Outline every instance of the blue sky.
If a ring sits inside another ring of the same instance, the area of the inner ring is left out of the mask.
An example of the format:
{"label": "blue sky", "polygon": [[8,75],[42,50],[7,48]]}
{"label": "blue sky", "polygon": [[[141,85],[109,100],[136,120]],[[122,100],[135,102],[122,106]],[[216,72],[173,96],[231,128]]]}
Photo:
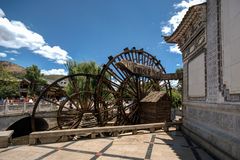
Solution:
{"label": "blue sky", "polygon": [[187,10],[191,5],[203,2],[203,0],[144,0],[73,0],[66,1],[64,0],[20,0],[0,0],[0,60],[8,60],[25,67],[35,64],[46,74],[57,73],[64,73],[64,62],[70,58],[79,62],[88,61],[95,61],[100,65],[106,63],[108,55],[114,55],[121,52],[126,47],[130,48],[135,47],[138,49],[142,48],[146,51],[156,56],[161,62],[168,72],[173,72],[182,65],[182,59],[181,55],[175,46],[171,46],[163,41],[162,35],[171,34],[181,20]]}

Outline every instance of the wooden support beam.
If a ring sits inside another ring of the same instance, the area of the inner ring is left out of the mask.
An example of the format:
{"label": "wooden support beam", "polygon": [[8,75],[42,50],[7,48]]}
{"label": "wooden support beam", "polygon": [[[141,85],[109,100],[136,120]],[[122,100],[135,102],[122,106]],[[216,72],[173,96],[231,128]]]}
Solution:
{"label": "wooden support beam", "polygon": [[132,75],[136,75],[140,76],[147,77],[159,80],[175,80],[182,79],[183,77],[182,73],[173,73],[163,74],[162,70],[151,68],[153,67],[137,63],[127,60],[123,60],[117,63],[116,62],[116,66],[122,70],[126,71],[127,72]]}
{"label": "wooden support beam", "polygon": [[92,134],[91,132],[91,139],[97,138],[96,137],[97,134],[93,132]]}

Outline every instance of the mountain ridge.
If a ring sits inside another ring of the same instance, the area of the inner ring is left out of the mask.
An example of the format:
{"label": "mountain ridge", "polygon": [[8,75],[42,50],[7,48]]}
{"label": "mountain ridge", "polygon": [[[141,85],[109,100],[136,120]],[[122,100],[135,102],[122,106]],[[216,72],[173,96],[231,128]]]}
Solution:
{"label": "mountain ridge", "polygon": [[23,67],[17,64],[7,61],[0,61],[0,64],[3,68],[4,69],[8,72],[14,75],[25,75],[26,73],[26,69]]}
{"label": "mountain ridge", "polygon": [[[0,66],[2,66],[4,70],[5,70],[10,73],[14,76],[17,77],[21,77],[25,75],[26,73],[26,69],[23,67],[17,64],[13,63],[9,61],[0,61]],[[64,76],[65,75],[60,75],[55,74],[51,75],[44,75],[44,78],[48,80],[52,80],[53,81],[58,79]],[[1,71],[1,67],[0,69]]]}

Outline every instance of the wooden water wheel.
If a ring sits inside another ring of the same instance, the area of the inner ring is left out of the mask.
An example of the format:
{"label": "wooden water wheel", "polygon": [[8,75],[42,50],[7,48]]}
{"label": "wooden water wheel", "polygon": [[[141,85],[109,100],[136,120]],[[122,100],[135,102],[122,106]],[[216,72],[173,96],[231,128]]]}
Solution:
{"label": "wooden water wheel", "polygon": [[146,95],[152,91],[159,91],[163,90],[166,92],[170,93],[170,85],[168,80],[161,80],[161,78],[155,76],[155,74],[161,75],[166,73],[164,69],[160,63],[160,61],[150,54],[142,50],[137,50],[134,48],[130,50],[127,47],[123,52],[113,57],[110,55],[108,63],[104,65],[101,73],[96,90],[96,96],[98,104],[97,106],[98,118],[101,125],[105,125],[110,122],[116,125],[129,124],[136,124],[140,122],[140,118],[139,113],[141,110],[140,102]]}
{"label": "wooden water wheel", "polygon": [[[65,76],[57,80],[45,88],[37,100],[34,106],[32,114],[32,129],[35,130],[35,118],[42,118],[46,120],[50,124],[47,130],[58,129],[67,129],[90,126],[94,126],[97,125],[97,120],[95,116],[96,111],[95,110],[94,99],[95,101],[95,89],[97,76],[95,75],[78,73],[73,75]],[[50,123],[52,122],[57,120],[57,123]],[[46,112],[46,114],[43,113]]]}

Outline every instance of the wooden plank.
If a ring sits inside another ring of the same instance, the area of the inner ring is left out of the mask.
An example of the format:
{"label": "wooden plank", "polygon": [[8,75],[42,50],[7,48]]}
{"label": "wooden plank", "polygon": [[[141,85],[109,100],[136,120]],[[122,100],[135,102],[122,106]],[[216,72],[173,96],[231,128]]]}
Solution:
{"label": "wooden plank", "polygon": [[136,125],[118,126],[100,127],[87,128],[77,129],[58,130],[52,131],[46,131],[32,132],[29,137],[29,144],[36,144],[36,139],[43,138],[57,137],[73,135],[77,135],[87,133],[93,133],[95,134],[103,132],[115,132],[115,133],[123,131],[128,131],[145,129],[156,128],[161,128],[166,124],[164,123],[154,123],[150,124],[144,124]]}
{"label": "wooden plank", "polygon": [[37,136],[42,135],[43,137],[48,136],[54,136],[61,135],[59,136],[66,135],[70,135],[82,133],[97,132],[108,132],[121,131],[137,129],[145,129],[155,127],[161,127],[166,124],[162,123],[152,123],[150,124],[146,124],[134,125],[118,126],[100,127],[87,128],[75,129],[60,130],[50,131],[45,131],[33,132],[29,135],[34,137],[35,135]]}
{"label": "wooden plank", "polygon": [[[124,70],[130,73],[131,74],[147,77],[156,79],[161,80],[175,80],[182,79],[183,77],[182,73],[175,73],[163,74],[161,69],[157,69],[150,66],[149,67],[148,61],[146,65],[146,60],[147,56],[144,55],[142,64],[138,63],[136,63],[132,60],[129,61],[129,60],[122,59],[122,60],[116,63],[116,66],[122,70]],[[132,59],[134,58],[131,52],[132,58]]]}
{"label": "wooden plank", "polygon": [[34,144],[36,143],[36,139],[44,138],[57,137],[73,135],[77,135],[87,133],[93,134],[92,138],[94,138],[96,134],[104,132],[113,132],[115,136],[122,131],[133,131],[133,133],[136,133],[137,130],[148,129],[149,129],[152,131],[153,131],[157,128],[162,128],[165,126],[178,125],[183,123],[171,122],[167,122],[169,123],[155,123],[143,124],[135,125],[117,126],[99,127],[88,128],[74,129],[61,130],[49,131],[44,131],[32,132],[29,137],[29,144]]}

